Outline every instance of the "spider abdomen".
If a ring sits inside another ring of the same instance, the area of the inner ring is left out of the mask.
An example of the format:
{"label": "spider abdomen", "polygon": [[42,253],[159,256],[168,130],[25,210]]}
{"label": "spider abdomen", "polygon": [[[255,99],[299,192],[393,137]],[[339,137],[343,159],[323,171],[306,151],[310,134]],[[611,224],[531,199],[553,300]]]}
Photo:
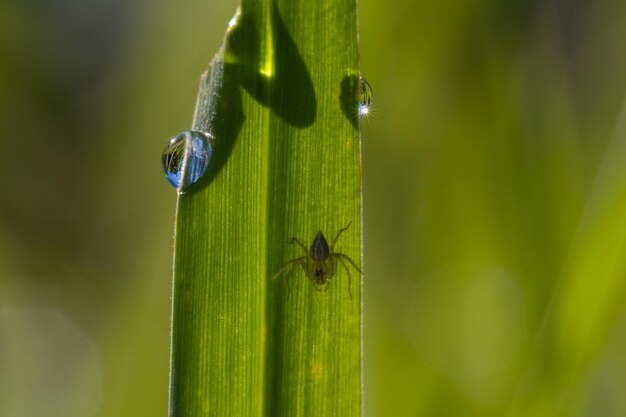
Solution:
{"label": "spider abdomen", "polygon": [[323,285],[334,276],[335,272],[335,268],[333,262],[325,261],[319,261],[311,260],[308,265],[308,269],[307,274],[311,281],[319,285]]}

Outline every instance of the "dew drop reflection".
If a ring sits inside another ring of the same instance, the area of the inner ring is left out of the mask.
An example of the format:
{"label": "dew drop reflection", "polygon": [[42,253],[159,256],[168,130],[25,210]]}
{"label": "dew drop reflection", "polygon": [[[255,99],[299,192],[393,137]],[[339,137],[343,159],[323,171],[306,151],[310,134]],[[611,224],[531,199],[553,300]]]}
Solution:
{"label": "dew drop reflection", "polygon": [[183,193],[187,187],[195,183],[203,176],[207,169],[212,155],[212,137],[208,134],[196,131],[189,130],[178,134],[169,141],[163,152],[162,159],[162,167],[167,179],[179,192]]}
{"label": "dew drop reflection", "polygon": [[358,111],[359,117],[363,117],[367,115],[370,111],[373,103],[373,94],[372,89],[368,82],[361,76],[359,83],[359,104]]}

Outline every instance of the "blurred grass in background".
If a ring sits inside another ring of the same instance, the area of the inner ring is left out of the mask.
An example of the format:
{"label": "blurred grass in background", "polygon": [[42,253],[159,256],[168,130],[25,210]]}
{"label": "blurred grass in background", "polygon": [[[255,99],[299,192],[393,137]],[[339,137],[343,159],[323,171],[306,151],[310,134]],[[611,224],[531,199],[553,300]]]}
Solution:
{"label": "blurred grass in background", "polygon": [[[363,123],[365,200],[365,407],[369,416],[623,416],[626,412],[626,297],[624,285],[626,222],[626,59],[622,46],[626,35],[626,3],[616,0],[583,1],[545,0],[511,2],[486,0],[444,2],[363,0],[359,2],[362,70],[375,93],[373,114]],[[0,417],[166,415],[172,232],[175,195],[160,171],[160,152],[170,136],[190,127],[199,76],[217,50],[236,5],[234,1],[152,1],[32,1],[0,3],[0,184],[5,188],[0,204]]]}

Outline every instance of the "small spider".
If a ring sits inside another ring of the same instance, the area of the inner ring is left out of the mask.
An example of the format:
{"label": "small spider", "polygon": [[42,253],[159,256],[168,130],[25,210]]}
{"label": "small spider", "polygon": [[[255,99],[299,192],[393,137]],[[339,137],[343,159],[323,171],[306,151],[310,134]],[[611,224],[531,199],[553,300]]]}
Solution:
{"label": "small spider", "polygon": [[348,267],[345,261],[348,261],[360,274],[364,274],[351,258],[342,253],[334,252],[334,247],[341,234],[351,226],[351,222],[346,226],[338,231],[329,248],[327,240],[321,231],[318,232],[312,243],[309,252],[303,243],[297,238],[293,237],[289,243],[294,244],[298,244],[306,255],[288,261],[272,278],[272,280],[276,279],[288,268],[290,268],[286,276],[289,294],[291,290],[290,283],[290,279],[297,266],[301,265],[308,278],[316,285],[315,288],[319,291],[325,291],[329,288],[324,284],[327,284],[337,271],[337,262],[341,263],[348,275],[348,288],[350,297],[352,300],[351,279],[351,275]]}

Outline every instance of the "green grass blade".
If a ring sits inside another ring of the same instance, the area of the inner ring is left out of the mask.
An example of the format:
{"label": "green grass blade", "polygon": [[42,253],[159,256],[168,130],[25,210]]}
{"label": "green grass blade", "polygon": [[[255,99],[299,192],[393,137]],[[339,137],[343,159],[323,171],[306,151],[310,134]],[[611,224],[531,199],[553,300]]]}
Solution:
{"label": "green grass blade", "polygon": [[305,255],[301,247],[287,243],[295,235],[308,247],[318,231],[322,231],[330,241],[343,226],[352,225],[342,234],[335,249],[361,264],[361,196],[360,147],[357,117],[358,65],[355,1],[244,1],[229,27],[223,46],[202,78],[193,127],[215,136],[214,156],[204,180],[177,199],[173,296],[170,416],[359,416],[361,412],[361,275],[347,262],[348,272],[339,264],[326,292],[319,292],[300,267],[294,271],[289,291],[284,276],[270,280],[288,260]]}
{"label": "green grass blade", "polygon": [[550,359],[549,363],[538,362],[531,370],[532,383],[525,382],[522,388],[517,392],[508,417],[544,416],[549,409],[550,415],[571,415],[571,409],[577,406],[578,393],[586,387],[585,375],[603,347],[619,309],[626,286],[624,282],[624,249],[626,245],[626,221],[623,214],[626,210],[626,171],[621,158],[626,149],[626,105],[624,105],[617,121],[613,136],[592,188],[564,274],[550,312],[546,319],[539,342],[560,354]]}

